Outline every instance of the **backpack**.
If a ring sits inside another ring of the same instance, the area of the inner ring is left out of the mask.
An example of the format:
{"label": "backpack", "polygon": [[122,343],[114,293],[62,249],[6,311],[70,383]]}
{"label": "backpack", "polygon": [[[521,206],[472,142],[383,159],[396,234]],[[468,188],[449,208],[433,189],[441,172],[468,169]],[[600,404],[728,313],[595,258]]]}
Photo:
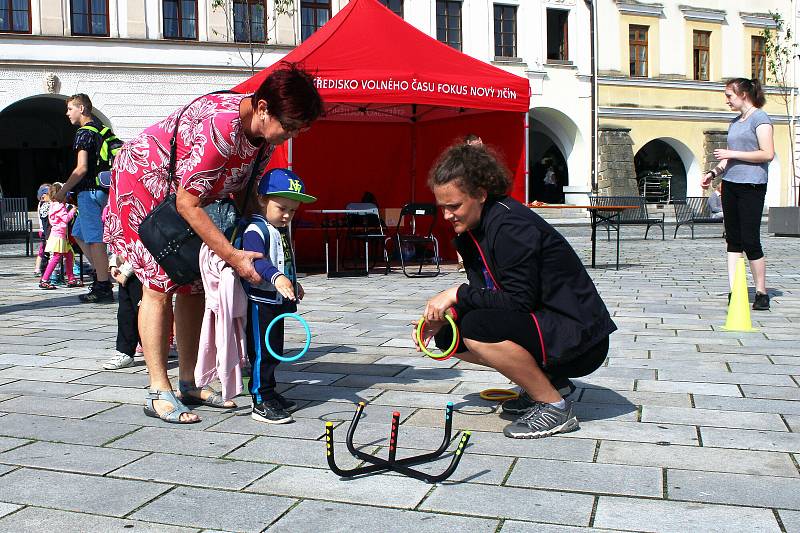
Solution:
{"label": "backpack", "polygon": [[203,208],[208,216],[216,226],[228,239],[232,243],[237,233],[240,229],[240,225],[245,222],[239,212],[234,201],[230,199],[226,198],[215,201]]}
{"label": "backpack", "polygon": [[107,126],[103,125],[100,130],[90,125],[85,125],[78,129],[90,131],[100,136],[100,142],[96,164],[96,168],[97,174],[95,178],[95,185],[99,188],[106,191],[110,188],[110,171],[116,156],[123,144],[123,141],[114,135],[113,131]]}

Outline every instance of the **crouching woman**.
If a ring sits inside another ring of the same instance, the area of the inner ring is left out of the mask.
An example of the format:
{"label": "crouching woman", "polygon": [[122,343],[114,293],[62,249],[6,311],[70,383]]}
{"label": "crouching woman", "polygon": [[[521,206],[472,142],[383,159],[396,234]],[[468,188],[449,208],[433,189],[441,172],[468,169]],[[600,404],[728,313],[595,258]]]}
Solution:
{"label": "crouching woman", "polygon": [[569,378],[588,375],[602,365],[608,352],[609,336],[616,327],[581,261],[562,235],[531,210],[507,195],[511,184],[510,175],[488,148],[457,144],[444,152],[431,172],[428,183],[444,216],[456,232],[456,247],[464,261],[468,282],[454,286],[432,297],[425,306],[422,342],[427,343],[433,336],[439,348],[450,346],[453,332],[445,320],[445,314],[451,313],[461,333],[455,356],[463,360],[493,368],[522,388],[520,398],[503,403],[503,411],[520,417],[503,431],[510,438],[536,438],[576,430],[579,426],[569,395],[575,389]]}

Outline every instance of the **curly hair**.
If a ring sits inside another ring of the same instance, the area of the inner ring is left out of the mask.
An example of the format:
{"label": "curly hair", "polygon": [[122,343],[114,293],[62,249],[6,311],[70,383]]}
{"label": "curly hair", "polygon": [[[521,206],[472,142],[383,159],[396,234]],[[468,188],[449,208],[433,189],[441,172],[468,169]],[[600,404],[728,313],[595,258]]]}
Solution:
{"label": "curly hair", "polygon": [[506,195],[511,187],[512,181],[510,173],[500,161],[496,153],[484,145],[472,145],[459,143],[447,148],[439,158],[429,174],[428,183],[429,188],[444,185],[457,179],[461,188],[472,197],[480,197],[480,189],[484,189],[489,197],[501,197]]}

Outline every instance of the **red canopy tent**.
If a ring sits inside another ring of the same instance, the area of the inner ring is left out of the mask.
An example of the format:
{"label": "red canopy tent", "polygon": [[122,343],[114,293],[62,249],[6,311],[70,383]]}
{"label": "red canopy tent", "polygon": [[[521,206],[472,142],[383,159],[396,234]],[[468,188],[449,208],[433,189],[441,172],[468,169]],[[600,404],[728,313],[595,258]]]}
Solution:
{"label": "red canopy tent", "polygon": [[[410,201],[431,201],[432,196],[425,183],[429,169],[442,150],[468,133],[475,133],[499,152],[515,177],[512,195],[525,201],[526,161],[526,119],[529,106],[529,86],[527,80],[461,53],[414,28],[375,0],[351,0],[340,12],[309,38],[285,57],[285,61],[300,63],[315,76],[316,84],[326,104],[326,117],[273,157],[272,165],[289,163],[304,180],[309,192],[320,198],[313,208],[343,208],[346,203],[359,201],[365,191],[373,192],[381,207],[398,207]],[[275,63],[233,89],[238,92],[253,92],[279,63]]]}

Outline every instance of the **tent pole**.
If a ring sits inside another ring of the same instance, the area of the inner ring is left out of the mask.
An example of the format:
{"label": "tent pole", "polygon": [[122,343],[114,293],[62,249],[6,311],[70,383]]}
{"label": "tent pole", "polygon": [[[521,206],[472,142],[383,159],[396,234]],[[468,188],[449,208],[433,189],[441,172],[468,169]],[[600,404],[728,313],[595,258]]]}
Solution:
{"label": "tent pole", "polygon": [[525,202],[526,204],[530,202],[529,191],[529,122],[529,112],[526,111],[524,121],[524,164],[525,192]]}
{"label": "tent pole", "polygon": [[411,129],[411,166],[410,170],[411,180],[410,202],[414,204],[415,200],[416,174],[417,144],[417,123],[416,112],[417,108],[416,104],[412,104]]}
{"label": "tent pole", "polygon": [[293,170],[293,138],[290,137],[288,140],[288,144],[287,165],[289,170]]}

